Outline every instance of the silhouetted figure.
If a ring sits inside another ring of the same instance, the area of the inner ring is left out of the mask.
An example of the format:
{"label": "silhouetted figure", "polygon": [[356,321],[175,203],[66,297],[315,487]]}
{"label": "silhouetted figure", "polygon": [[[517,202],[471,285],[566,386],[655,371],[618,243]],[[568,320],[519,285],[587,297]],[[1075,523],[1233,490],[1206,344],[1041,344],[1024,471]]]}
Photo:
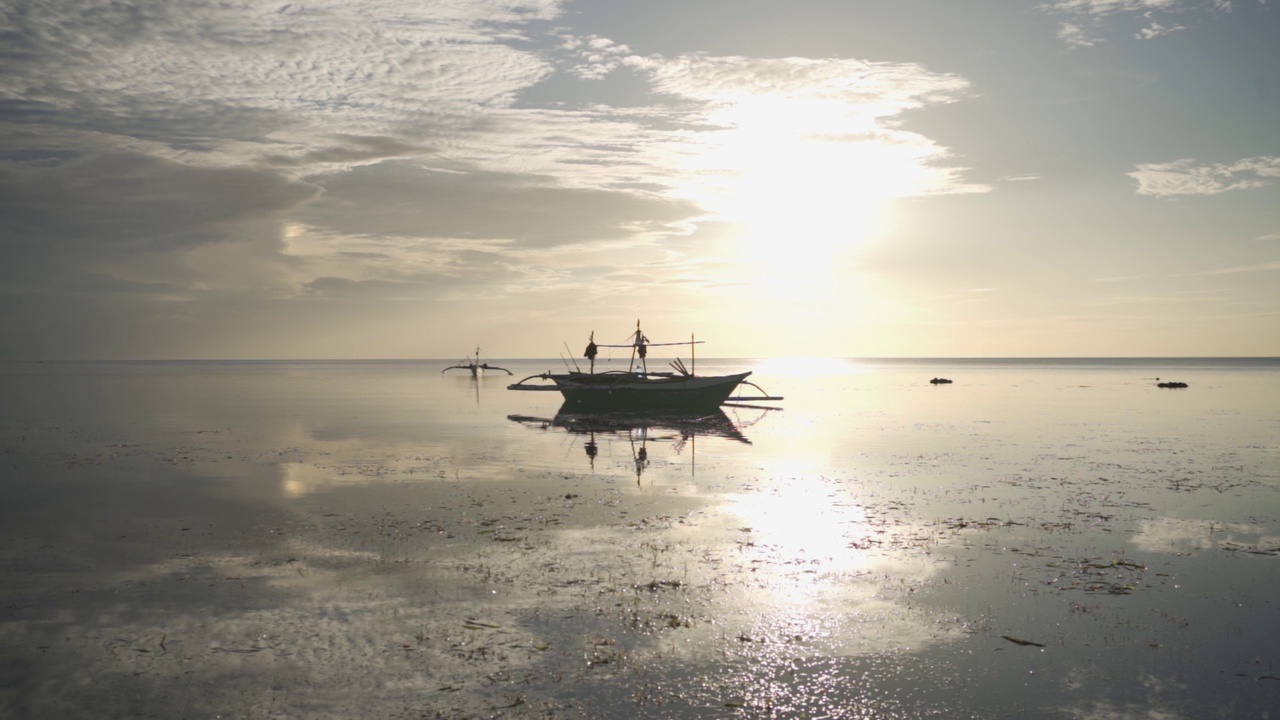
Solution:
{"label": "silhouetted figure", "polygon": [[594,373],[594,361],[598,354],[598,348],[594,341],[594,331],[592,331],[589,340],[589,342],[584,351],[584,357],[590,361],[591,372]]}

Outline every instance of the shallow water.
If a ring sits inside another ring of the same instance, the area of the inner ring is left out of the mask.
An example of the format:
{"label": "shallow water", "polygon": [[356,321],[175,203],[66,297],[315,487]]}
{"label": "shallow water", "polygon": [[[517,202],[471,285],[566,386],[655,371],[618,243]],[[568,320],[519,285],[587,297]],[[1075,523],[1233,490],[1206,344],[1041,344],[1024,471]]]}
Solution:
{"label": "shallow water", "polygon": [[[506,384],[559,362],[493,361],[517,374],[440,374],[447,362],[37,363],[0,365],[0,568],[0,717],[410,717],[1261,718],[1280,706],[1280,619],[1272,589],[1280,547],[1280,362],[1184,360],[1078,361],[702,361],[699,373],[748,369],[768,393],[787,396],[779,411],[739,407],[694,425],[655,420],[630,429],[564,423],[557,394],[508,392]],[[1189,382],[1186,390],[1158,389],[1155,378]]]}

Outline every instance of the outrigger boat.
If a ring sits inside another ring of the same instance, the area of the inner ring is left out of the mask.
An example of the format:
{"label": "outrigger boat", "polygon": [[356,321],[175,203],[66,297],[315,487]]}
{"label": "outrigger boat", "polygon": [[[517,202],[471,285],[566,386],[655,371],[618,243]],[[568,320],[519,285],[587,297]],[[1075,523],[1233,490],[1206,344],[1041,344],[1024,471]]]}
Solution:
{"label": "outrigger boat", "polygon": [[473,377],[479,377],[484,370],[494,370],[506,372],[509,375],[514,375],[510,370],[480,362],[480,348],[477,346],[474,359],[469,356],[463,361],[442,370],[442,374],[450,370],[457,369],[468,370]]}
{"label": "outrigger boat", "polygon": [[[507,387],[511,390],[534,391],[559,391],[564,397],[565,407],[578,410],[609,410],[643,408],[682,409],[715,408],[729,401],[774,401],[782,398],[768,395],[762,388],[746,380],[751,372],[714,376],[699,376],[695,374],[694,346],[702,343],[691,338],[687,343],[653,343],[642,333],[638,320],[636,331],[631,335],[629,344],[614,345],[594,343],[594,331],[583,354],[590,362],[590,372],[582,372],[577,366],[563,373],[546,372],[528,377]],[[670,364],[674,371],[649,371],[647,367],[648,347],[690,346],[690,368],[678,358]],[[594,372],[595,359],[602,348],[631,348],[631,360],[627,370]],[[740,385],[748,385],[760,391],[763,395],[751,397],[730,397]],[[550,383],[530,383],[534,380],[550,381]]]}

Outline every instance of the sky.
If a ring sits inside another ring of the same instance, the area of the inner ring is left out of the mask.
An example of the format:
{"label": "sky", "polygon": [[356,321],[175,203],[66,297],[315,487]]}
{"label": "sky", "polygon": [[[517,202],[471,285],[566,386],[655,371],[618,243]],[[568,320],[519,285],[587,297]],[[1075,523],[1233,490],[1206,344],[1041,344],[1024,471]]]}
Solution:
{"label": "sky", "polygon": [[703,357],[1280,356],[1280,6],[1260,0],[678,0],[318,0],[0,0],[0,359],[461,358],[481,345],[486,358],[553,357],[586,341],[623,342],[639,320],[653,342],[704,339]]}

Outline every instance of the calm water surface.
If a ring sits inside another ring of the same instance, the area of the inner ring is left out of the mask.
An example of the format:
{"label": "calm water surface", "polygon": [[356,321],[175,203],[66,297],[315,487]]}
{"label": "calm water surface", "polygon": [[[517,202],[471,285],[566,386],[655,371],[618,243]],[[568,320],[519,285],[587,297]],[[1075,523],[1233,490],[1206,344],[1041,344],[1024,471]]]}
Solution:
{"label": "calm water surface", "polygon": [[[1160,360],[698,361],[699,373],[748,369],[782,409],[736,407],[702,419],[565,417],[555,393],[510,393],[508,382],[560,366],[558,361],[492,361],[516,374],[441,374],[448,362],[184,362],[0,364],[0,717],[290,717],[1265,718],[1280,708],[1280,614],[1273,587],[1280,555],[1280,360]],[[1189,382],[1185,390],[1158,389],[1156,378]]]}

